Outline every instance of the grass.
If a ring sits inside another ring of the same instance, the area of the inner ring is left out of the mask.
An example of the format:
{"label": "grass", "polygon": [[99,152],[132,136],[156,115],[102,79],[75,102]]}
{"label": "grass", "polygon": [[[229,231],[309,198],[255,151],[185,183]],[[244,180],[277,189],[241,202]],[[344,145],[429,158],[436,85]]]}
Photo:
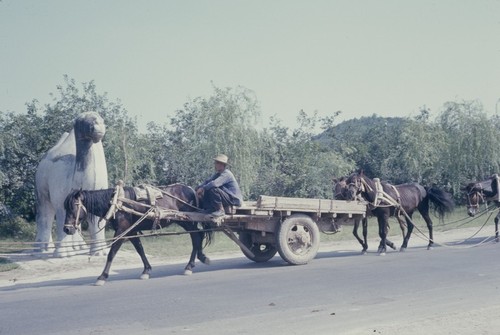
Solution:
{"label": "grass", "polygon": [[[142,238],[146,254],[163,257],[171,257],[188,256],[191,251],[191,241],[189,235],[181,235],[163,236]],[[480,227],[488,220],[485,229],[486,234],[490,235],[493,234],[493,216],[497,214],[486,214],[482,216],[473,218],[468,218],[464,207],[459,207],[442,221],[435,216],[431,214],[434,224],[434,232],[441,232],[459,228],[476,227]],[[211,254],[229,252],[239,252],[240,250],[237,245],[222,233],[216,233],[213,243],[204,250],[209,255]],[[333,242],[345,240],[354,240],[352,233],[352,225],[344,226],[342,231],[334,235],[321,234],[321,242]],[[391,217],[390,222],[391,229],[388,235],[396,238],[395,242],[402,238],[399,225],[395,219]],[[378,230],[376,218],[370,217],[368,225],[368,238],[378,238]],[[414,216],[414,222],[419,229],[427,236],[427,228],[425,222],[417,212]],[[0,258],[0,271],[7,271],[18,266],[14,263],[10,262],[4,258]],[[20,251],[9,249],[2,250],[2,242],[16,242],[11,239],[0,239],[0,253],[14,253]],[[183,232],[182,228],[174,225],[166,231]],[[135,252],[131,243],[124,243],[123,249]],[[114,232],[109,229],[106,233],[106,238],[112,238]],[[87,241],[91,238],[86,230],[83,235]],[[359,228],[359,233],[361,236],[361,228]]]}
{"label": "grass", "polygon": [[[153,237],[146,237],[141,239],[146,253],[151,255],[169,257],[186,256],[190,255],[192,248],[190,236],[187,233],[182,235],[163,236]],[[204,248],[205,253],[210,254],[228,252],[236,252],[240,250],[238,246],[231,240],[221,233],[216,233],[212,242],[208,247]],[[125,250],[135,250],[131,243],[126,243],[121,247]],[[182,228],[176,226],[164,231],[170,231],[183,232]]]}
{"label": "grass", "polygon": [[8,271],[13,270],[19,267],[19,265],[10,261],[9,259],[3,258],[0,257],[0,272],[4,272]]}
{"label": "grass", "polygon": [[[148,237],[142,239],[146,253],[151,255],[168,257],[187,256],[191,253],[191,243],[189,235],[175,235],[171,236]],[[485,227],[487,234],[493,234],[493,217],[496,213],[490,217],[489,214],[473,218],[468,218],[465,207],[459,207],[442,221],[436,216],[432,214],[434,232],[441,232],[453,229],[482,226],[489,217],[489,220]],[[212,244],[203,250],[208,254],[227,252],[239,252],[239,247],[227,237],[221,233],[216,233],[215,238]],[[344,226],[342,231],[334,235],[321,234],[321,242],[332,242],[346,240],[353,240],[352,229],[354,227],[350,226]],[[377,218],[371,217],[368,224],[368,238],[378,238]],[[399,225],[396,219],[391,218],[389,236],[402,239]],[[418,212],[413,215],[415,225],[427,236],[427,226]],[[133,251],[134,249],[130,243],[125,243],[122,248]],[[169,231],[182,231],[181,227],[169,228]],[[417,238],[415,235],[419,233],[415,229],[412,238]],[[361,235],[361,226],[358,233]],[[112,237],[111,232],[108,232],[110,237]]]}

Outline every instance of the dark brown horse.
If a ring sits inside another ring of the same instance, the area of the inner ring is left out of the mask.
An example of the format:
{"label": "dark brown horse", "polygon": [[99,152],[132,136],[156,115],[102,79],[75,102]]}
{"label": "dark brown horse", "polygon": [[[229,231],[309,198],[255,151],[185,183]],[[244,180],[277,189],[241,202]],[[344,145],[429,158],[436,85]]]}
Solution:
{"label": "dark brown horse", "polygon": [[[212,231],[208,229],[199,230],[197,222],[164,220],[160,220],[156,223],[150,219],[146,219],[123,236],[127,239],[116,239],[111,246],[103,272],[98,278],[96,285],[103,285],[108,277],[112,261],[124,241],[130,240],[145,266],[140,279],[148,279],[152,268],[146,257],[142,244],[139,237],[142,231],[156,228],[156,224],[164,228],[175,222],[189,233],[192,241],[192,251],[190,259],[185,269],[185,274],[191,274],[194,267],[196,257],[205,264],[209,264],[211,260],[203,254],[203,241],[209,244],[212,238]],[[66,216],[64,230],[66,234],[74,234],[82,221],[89,213],[103,218],[107,213],[111,205],[110,201],[113,197],[115,189],[91,191],[74,191],[66,197],[65,204]],[[196,195],[193,189],[183,184],[176,184],[161,188],[162,197],[156,200],[156,205],[161,208],[182,211],[194,211],[193,207],[197,202]],[[110,221],[115,233],[113,237],[117,237],[126,232],[141,217],[119,210]],[[137,201],[136,193],[133,187],[124,187],[124,198]],[[136,211],[144,213],[145,209],[141,206],[123,203],[123,205]],[[138,202],[147,203],[146,199]]]}
{"label": "dark brown horse", "polygon": [[[368,216],[371,216],[371,211],[367,208],[367,213],[365,217],[361,219],[355,219],[353,229],[353,234],[357,241],[361,244],[362,248],[362,254],[366,254],[368,247],[367,237],[368,221]],[[335,200],[349,200],[348,196],[347,177],[342,177],[338,179],[336,178],[333,179],[333,192]],[[394,243],[387,239],[386,240],[386,245],[395,250],[396,248]],[[358,231],[360,224],[362,225],[362,231],[363,239],[360,238]]]}
{"label": "dark brown horse", "polygon": [[[467,214],[472,217],[477,214],[481,203],[486,203],[493,202],[498,207],[500,207],[500,199],[499,190],[500,178],[496,173],[492,176],[484,180],[470,183],[462,189],[466,193],[467,205]],[[500,210],[494,220],[495,224],[495,237],[497,242],[500,242],[498,224],[500,220]]]}
{"label": "dark brown horse", "polygon": [[[451,194],[434,187],[427,189],[416,183],[411,183],[394,186],[388,183],[381,183],[381,190],[377,188],[375,181],[365,176],[362,170],[349,176],[347,180],[348,188],[347,194],[349,199],[355,199],[359,194],[370,203],[372,214],[377,217],[379,228],[379,235],[381,239],[379,250],[379,254],[385,254],[386,250],[387,228],[389,217],[394,216],[398,217],[404,214],[401,209],[409,216],[405,216],[407,228],[407,232],[404,237],[403,243],[400,250],[403,251],[407,248],[414,226],[411,220],[413,213],[418,210],[426,222],[429,232],[429,239],[428,250],[433,246],[433,224],[429,214],[430,205],[429,202],[433,203],[436,211],[441,219],[445,214],[452,211],[454,207],[454,203]],[[394,201],[387,201],[378,196],[382,191]]]}

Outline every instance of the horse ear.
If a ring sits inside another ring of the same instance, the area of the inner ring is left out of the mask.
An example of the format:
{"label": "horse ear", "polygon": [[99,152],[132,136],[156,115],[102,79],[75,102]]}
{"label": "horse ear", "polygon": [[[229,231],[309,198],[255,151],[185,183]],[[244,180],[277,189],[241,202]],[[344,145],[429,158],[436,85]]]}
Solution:
{"label": "horse ear", "polygon": [[340,181],[338,179],[334,177],[333,179],[332,177],[332,182],[336,184],[337,183]]}
{"label": "horse ear", "polygon": [[364,176],[364,169],[360,168],[358,172],[358,173],[360,176]]}
{"label": "horse ear", "polygon": [[76,192],[75,197],[76,198],[82,198],[83,196],[83,189],[81,188]]}

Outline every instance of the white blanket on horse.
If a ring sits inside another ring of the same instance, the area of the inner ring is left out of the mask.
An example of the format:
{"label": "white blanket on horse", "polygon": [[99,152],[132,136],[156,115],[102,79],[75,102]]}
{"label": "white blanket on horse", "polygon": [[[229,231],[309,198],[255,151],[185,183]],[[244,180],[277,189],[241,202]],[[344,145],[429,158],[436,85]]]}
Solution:
{"label": "white blanket on horse", "polygon": [[136,199],[137,201],[141,201],[143,200],[148,201],[150,205],[155,205],[156,199],[159,199],[163,197],[163,194],[161,190],[153,186],[142,184],[137,187],[133,187],[136,194]]}

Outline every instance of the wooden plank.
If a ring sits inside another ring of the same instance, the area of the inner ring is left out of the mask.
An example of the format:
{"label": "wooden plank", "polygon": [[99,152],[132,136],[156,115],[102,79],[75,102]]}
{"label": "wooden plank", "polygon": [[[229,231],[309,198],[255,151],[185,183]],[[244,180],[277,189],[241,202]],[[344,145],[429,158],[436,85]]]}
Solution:
{"label": "wooden plank", "polygon": [[302,211],[324,213],[361,213],[366,212],[366,204],[361,202],[355,201],[332,200],[326,199],[312,199],[300,198],[278,197],[267,196],[261,195],[257,203],[258,208],[265,209],[297,211]]}

